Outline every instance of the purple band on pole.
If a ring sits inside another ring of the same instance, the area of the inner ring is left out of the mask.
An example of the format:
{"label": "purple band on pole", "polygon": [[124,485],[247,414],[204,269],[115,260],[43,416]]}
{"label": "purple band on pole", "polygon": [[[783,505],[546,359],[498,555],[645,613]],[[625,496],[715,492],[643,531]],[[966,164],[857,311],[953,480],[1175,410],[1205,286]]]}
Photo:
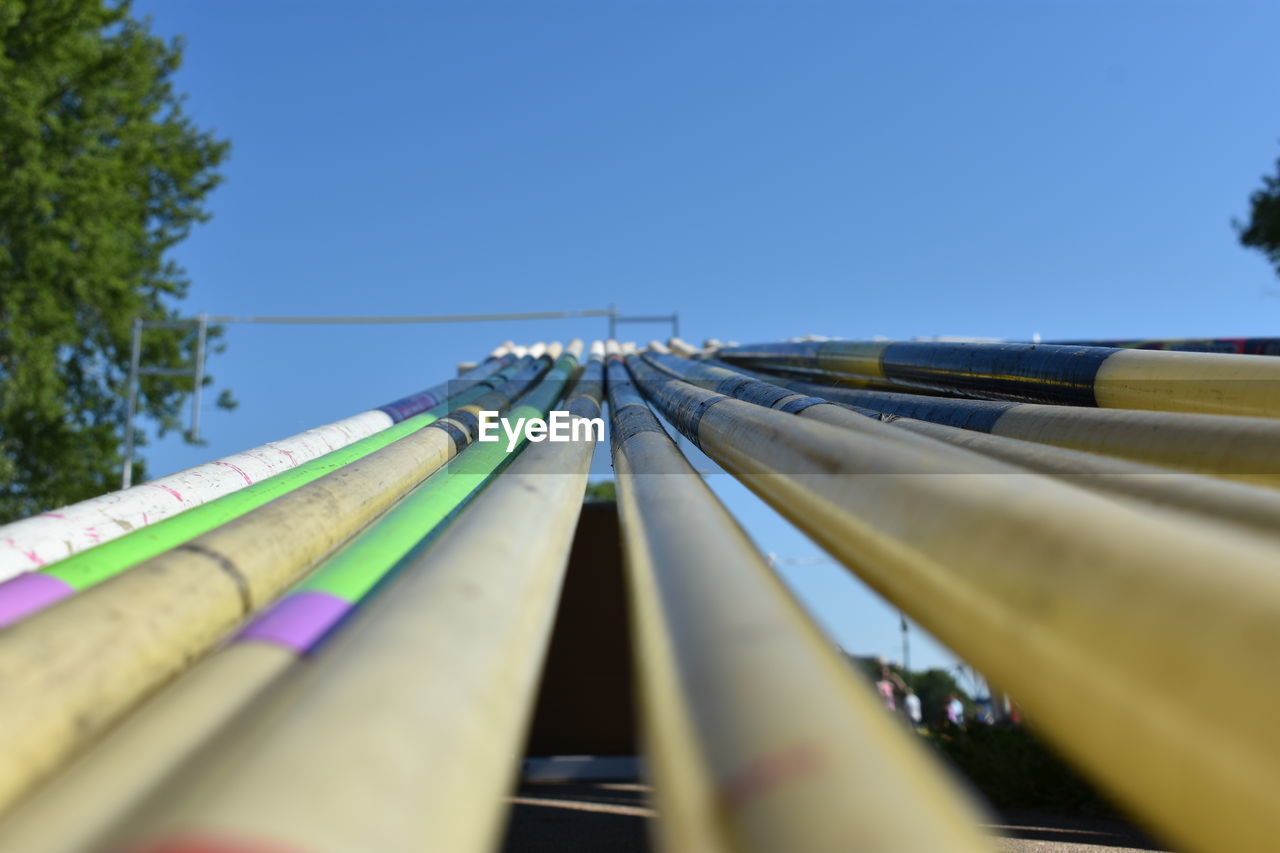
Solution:
{"label": "purple band on pole", "polygon": [[398,423],[414,415],[426,411],[441,402],[440,398],[434,394],[425,391],[401,399],[377,408],[392,418],[393,422]]}
{"label": "purple band on pole", "polygon": [[30,614],[43,609],[74,594],[75,590],[70,584],[56,577],[39,572],[29,572],[12,578],[0,584],[0,627],[14,623]]}
{"label": "purple band on pole", "polygon": [[304,590],[287,596],[244,628],[235,638],[236,642],[256,640],[284,646],[300,654],[305,653],[335,624],[353,607],[351,603],[329,593],[312,590]]}

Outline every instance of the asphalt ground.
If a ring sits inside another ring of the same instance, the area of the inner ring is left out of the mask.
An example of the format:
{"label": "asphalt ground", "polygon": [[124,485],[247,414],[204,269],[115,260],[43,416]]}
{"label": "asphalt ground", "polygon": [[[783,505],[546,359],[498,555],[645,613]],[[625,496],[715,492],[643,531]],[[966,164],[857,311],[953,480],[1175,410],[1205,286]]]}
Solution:
{"label": "asphalt ground", "polygon": [[[649,787],[635,782],[548,782],[524,783],[514,797],[502,853],[648,853],[648,829],[658,814],[649,804]],[[1167,851],[1127,823],[1119,821],[1063,817],[1031,812],[1004,812],[989,827],[998,838],[996,850],[1003,853],[1134,853],[1141,851]]]}

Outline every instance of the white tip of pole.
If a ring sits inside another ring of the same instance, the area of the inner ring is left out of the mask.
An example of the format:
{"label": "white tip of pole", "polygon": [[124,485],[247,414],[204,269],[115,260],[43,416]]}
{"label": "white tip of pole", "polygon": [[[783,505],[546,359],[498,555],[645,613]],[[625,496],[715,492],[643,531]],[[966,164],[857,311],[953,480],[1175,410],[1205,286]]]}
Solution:
{"label": "white tip of pole", "polygon": [[592,358],[603,358],[605,354],[605,345],[603,341],[595,340],[591,343],[589,351]]}
{"label": "white tip of pole", "polygon": [[581,360],[582,354],[585,346],[582,339],[575,338],[571,340],[565,349],[571,355],[577,360]]}
{"label": "white tip of pole", "polygon": [[529,354],[536,359],[546,354],[547,348],[546,343],[540,341],[532,345],[529,349]]}
{"label": "white tip of pole", "polygon": [[497,359],[502,357],[510,351],[510,347],[507,343],[503,343],[490,352],[488,357],[491,359]]}
{"label": "white tip of pole", "polygon": [[638,346],[633,342],[626,342],[621,345],[621,350],[623,355],[635,355],[638,351]]}
{"label": "white tip of pole", "polygon": [[723,344],[717,339],[709,338],[703,341],[703,346],[704,350],[718,350]]}
{"label": "white tip of pole", "polygon": [[558,359],[564,351],[563,345],[560,342],[556,341],[547,345],[547,354],[553,361]]}
{"label": "white tip of pole", "polygon": [[672,336],[667,342],[669,350],[682,357],[691,358],[698,354],[698,350],[680,338]]}
{"label": "white tip of pole", "polygon": [[662,342],[655,339],[648,342],[647,349],[654,352],[665,354],[669,354],[669,349]]}
{"label": "white tip of pole", "polygon": [[605,344],[606,355],[610,356],[621,355],[621,349],[616,339],[610,338]]}
{"label": "white tip of pole", "polygon": [[529,352],[528,348],[522,345],[513,345],[512,350],[515,355],[519,358],[526,356]]}

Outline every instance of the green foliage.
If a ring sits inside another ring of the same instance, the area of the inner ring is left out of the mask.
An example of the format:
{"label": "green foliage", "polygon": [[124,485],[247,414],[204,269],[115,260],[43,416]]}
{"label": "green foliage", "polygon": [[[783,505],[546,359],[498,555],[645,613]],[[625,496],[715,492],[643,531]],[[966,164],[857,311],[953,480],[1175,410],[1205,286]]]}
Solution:
{"label": "green foliage", "polygon": [[1280,158],[1276,163],[1277,172],[1275,176],[1264,176],[1262,189],[1255,191],[1250,198],[1250,222],[1246,225],[1236,223],[1241,245],[1261,250],[1280,274]]}
{"label": "green foliage", "polygon": [[931,738],[941,752],[996,808],[1036,810],[1057,814],[1096,817],[1120,817],[1118,810],[1024,727],[993,727],[978,725],[963,731],[953,731],[936,734]]}
{"label": "green foliage", "polygon": [[[149,33],[146,22],[132,19],[129,4],[89,0],[0,0],[0,520],[20,517],[110,490],[118,483],[132,320],[172,320],[189,282],[165,253],[206,217],[203,199],[221,180],[215,170],[229,146],[195,127],[185,115],[170,80],[181,58],[181,42],[167,43]],[[157,421],[162,432],[179,427],[182,403],[191,390],[191,378],[142,377],[139,411]],[[146,330],[141,362],[147,366],[184,367],[192,363],[193,335],[182,330]]]}
{"label": "green foliage", "polygon": [[850,662],[872,682],[879,680],[882,666],[886,666],[920,697],[928,739],[962,777],[967,779],[995,808],[1037,810],[1056,814],[1095,817],[1122,817],[1116,808],[1024,726],[970,724],[961,729],[946,724],[946,703],[953,692],[964,702],[967,716],[973,711],[972,699],[947,669],[909,671],[879,658],[848,655]]}
{"label": "green foliage", "polygon": [[586,489],[585,502],[616,502],[616,486],[614,481],[610,480],[590,482]]}

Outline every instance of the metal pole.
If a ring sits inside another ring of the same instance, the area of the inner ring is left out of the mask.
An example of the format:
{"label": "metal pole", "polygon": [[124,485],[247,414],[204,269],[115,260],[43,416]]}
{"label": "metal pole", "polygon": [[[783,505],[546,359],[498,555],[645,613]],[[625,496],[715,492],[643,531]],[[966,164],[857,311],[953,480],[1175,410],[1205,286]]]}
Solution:
{"label": "metal pole", "polygon": [[608,339],[612,340],[616,339],[617,310],[615,306],[611,304],[608,309],[609,327],[609,332]]}
{"label": "metal pole", "polygon": [[138,374],[140,361],[142,317],[135,317],[132,328],[131,356],[128,386],[128,397],[125,430],[125,444],[121,488],[129,488],[132,480],[132,468],[134,452],[134,436],[137,398],[138,392]]}
{"label": "metal pole", "polygon": [[208,315],[208,321],[216,324],[233,323],[274,324],[410,324],[564,319],[602,317],[616,312],[614,308],[565,311],[533,312],[488,314],[359,316],[306,316],[284,315],[245,316],[225,315]]}
{"label": "metal pole", "polygon": [[672,324],[673,333],[673,337],[680,338],[679,329],[679,324],[678,313],[673,313],[671,320]]}
{"label": "metal pole", "polygon": [[206,314],[202,314],[197,317],[196,324],[197,332],[194,371],[194,383],[191,422],[191,441],[199,441],[201,400],[204,375],[206,337],[208,318]]}
{"label": "metal pole", "polygon": [[899,610],[901,632],[902,636],[902,656],[904,672],[910,672],[909,641],[909,627],[904,613]]}

